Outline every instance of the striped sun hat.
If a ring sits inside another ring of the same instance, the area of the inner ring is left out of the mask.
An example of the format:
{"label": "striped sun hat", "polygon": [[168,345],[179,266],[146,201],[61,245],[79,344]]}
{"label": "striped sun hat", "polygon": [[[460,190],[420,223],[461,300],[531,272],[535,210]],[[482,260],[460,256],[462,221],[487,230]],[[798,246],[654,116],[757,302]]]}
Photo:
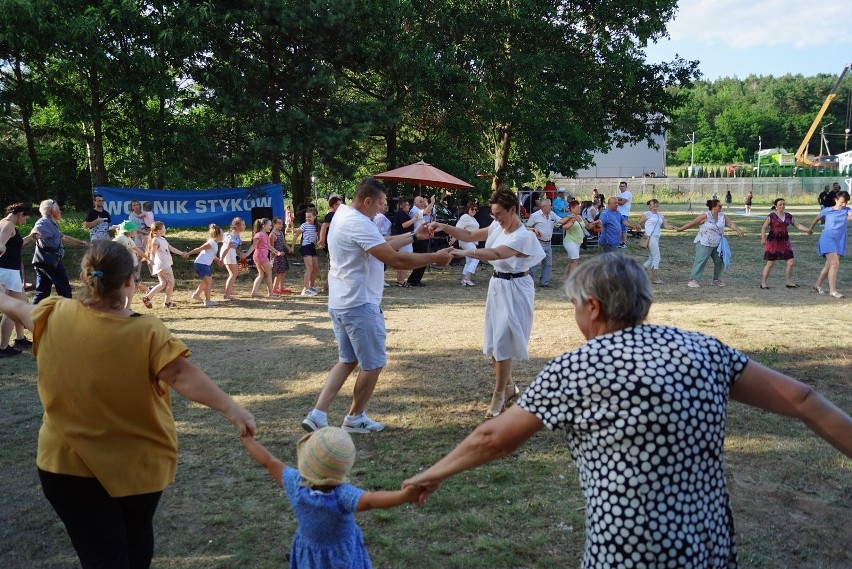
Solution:
{"label": "striped sun hat", "polygon": [[310,487],[325,486],[336,486],[346,482],[356,456],[356,450],[351,437],[347,432],[338,427],[325,427],[303,437],[297,444],[297,458],[298,470],[304,481],[301,485]]}

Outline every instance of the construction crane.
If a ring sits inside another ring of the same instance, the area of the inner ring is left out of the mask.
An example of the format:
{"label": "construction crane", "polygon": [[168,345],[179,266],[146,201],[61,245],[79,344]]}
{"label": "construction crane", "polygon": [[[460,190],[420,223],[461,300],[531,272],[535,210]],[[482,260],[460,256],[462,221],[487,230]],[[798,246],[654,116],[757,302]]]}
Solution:
{"label": "construction crane", "polygon": [[822,105],[801,144],[795,154],[796,165],[799,167],[806,166],[812,166],[812,162],[805,154],[808,145],[812,137],[830,104],[836,97],[838,88],[847,73],[852,67],[852,63],[845,66]]}

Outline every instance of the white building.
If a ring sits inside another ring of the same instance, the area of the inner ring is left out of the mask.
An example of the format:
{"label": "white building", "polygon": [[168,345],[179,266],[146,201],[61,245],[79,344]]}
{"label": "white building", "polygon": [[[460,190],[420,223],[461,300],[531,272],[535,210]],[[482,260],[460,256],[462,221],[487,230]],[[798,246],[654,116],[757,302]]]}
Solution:
{"label": "white building", "polygon": [[[658,145],[657,149],[650,147],[647,142],[643,142],[626,146],[622,148],[613,148],[607,153],[598,152],[594,156],[594,165],[587,169],[578,171],[577,178],[604,178],[665,177],[666,149],[666,138],[664,134],[652,136],[652,140]],[[562,178],[560,174],[555,178]]]}

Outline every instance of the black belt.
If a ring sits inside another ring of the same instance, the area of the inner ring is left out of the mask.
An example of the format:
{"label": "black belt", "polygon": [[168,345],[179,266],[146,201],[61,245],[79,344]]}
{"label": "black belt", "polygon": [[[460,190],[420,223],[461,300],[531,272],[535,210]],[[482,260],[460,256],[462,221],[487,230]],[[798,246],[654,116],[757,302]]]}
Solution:
{"label": "black belt", "polygon": [[512,273],[497,272],[496,270],[493,274],[493,277],[506,280],[511,280],[517,278],[521,278],[526,276],[530,273],[526,272]]}

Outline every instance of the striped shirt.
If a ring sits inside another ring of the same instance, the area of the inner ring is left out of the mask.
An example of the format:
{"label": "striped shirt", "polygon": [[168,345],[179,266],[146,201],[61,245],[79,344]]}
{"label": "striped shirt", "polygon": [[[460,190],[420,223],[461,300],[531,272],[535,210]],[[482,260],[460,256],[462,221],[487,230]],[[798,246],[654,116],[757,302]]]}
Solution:
{"label": "striped shirt", "polygon": [[312,224],[305,222],[299,226],[299,230],[302,234],[301,245],[316,244],[318,240],[318,236],[316,226]]}

